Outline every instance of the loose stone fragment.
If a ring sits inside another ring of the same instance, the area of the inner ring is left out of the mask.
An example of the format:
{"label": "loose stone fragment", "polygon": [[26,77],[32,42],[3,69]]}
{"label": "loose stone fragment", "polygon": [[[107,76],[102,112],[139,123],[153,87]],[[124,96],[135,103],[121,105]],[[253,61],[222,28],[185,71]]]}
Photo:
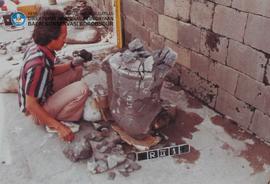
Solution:
{"label": "loose stone fragment", "polygon": [[108,175],[108,179],[110,180],[114,180],[116,175],[116,173],[114,172],[109,172]]}
{"label": "loose stone fragment", "polygon": [[78,162],[76,161],[87,159],[91,157],[92,155],[92,149],[90,141],[87,138],[83,137],[81,138],[77,138],[77,141],[76,139],[71,143],[67,145],[66,146],[63,151],[64,155],[69,159],[74,162]]}
{"label": "loose stone fragment", "polygon": [[102,173],[108,170],[108,167],[106,162],[102,160],[98,160],[97,162],[97,166],[98,165],[96,169],[97,173]]}
{"label": "loose stone fragment", "polygon": [[141,41],[142,40],[136,39],[135,40],[131,42],[128,44],[128,48],[132,51],[143,50],[143,45]]}
{"label": "loose stone fragment", "polygon": [[130,168],[131,168],[135,171],[141,169],[142,166],[135,162],[131,162],[130,164]]}
{"label": "loose stone fragment", "polygon": [[109,155],[107,159],[109,169],[111,169],[122,163],[126,160],[126,157],[121,155]]}

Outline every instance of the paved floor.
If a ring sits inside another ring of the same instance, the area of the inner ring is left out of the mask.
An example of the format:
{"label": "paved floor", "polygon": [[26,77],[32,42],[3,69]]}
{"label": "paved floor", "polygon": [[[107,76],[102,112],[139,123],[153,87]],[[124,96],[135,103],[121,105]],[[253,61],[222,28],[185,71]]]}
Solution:
{"label": "paved floor", "polygon": [[175,158],[169,157],[145,161],[141,161],[142,169],[133,173],[128,177],[124,177],[118,174],[113,182],[107,179],[107,174],[91,175],[86,168],[86,163],[72,163],[63,156],[61,148],[61,141],[54,135],[46,133],[42,128],[38,127],[20,113],[17,106],[17,96],[14,94],[0,94],[0,110],[1,114],[0,129],[0,184],[23,184],[40,183],[56,184],[67,183],[71,184],[119,183],[141,183],[145,184],[156,183],[167,183],[172,184],[176,183],[189,184],[266,184],[269,179],[270,173],[270,160],[269,155],[270,151],[269,147],[259,141],[254,137],[242,131],[234,124],[230,120],[223,119],[214,112],[186,95],[183,91],[177,91],[166,96],[175,102],[181,110],[179,112],[181,117],[174,127],[163,130],[170,138],[176,141],[179,138],[192,146],[191,153]]}

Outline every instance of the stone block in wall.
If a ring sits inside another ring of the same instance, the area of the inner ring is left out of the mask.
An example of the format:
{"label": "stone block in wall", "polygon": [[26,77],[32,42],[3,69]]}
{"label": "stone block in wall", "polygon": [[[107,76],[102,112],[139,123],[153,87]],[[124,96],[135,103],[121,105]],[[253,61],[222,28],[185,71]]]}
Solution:
{"label": "stone block in wall", "polygon": [[247,13],[240,12],[235,10],[234,9],[219,5],[217,5],[215,9],[215,11],[213,23],[213,30],[214,32],[239,41],[243,41],[244,34],[246,22],[247,20]]}
{"label": "stone block in wall", "polygon": [[185,21],[185,22],[190,20],[189,13],[190,15],[190,12],[191,0],[165,0],[164,3],[164,14],[171,17]]}
{"label": "stone block in wall", "polygon": [[227,55],[228,49],[228,40],[226,37],[222,37],[219,35],[210,31],[209,31],[202,29],[201,34],[201,43],[200,52],[214,60],[219,62],[220,63],[225,64],[226,62]]}
{"label": "stone block in wall", "polygon": [[232,2],[232,0],[209,0],[218,4],[219,4],[227,6],[230,6]]}
{"label": "stone block in wall", "polygon": [[261,111],[269,115],[270,115],[270,86],[266,86],[262,83],[261,83],[249,77],[244,75],[240,75],[237,86],[237,90],[236,91],[235,96],[240,99],[255,107]]}
{"label": "stone block in wall", "polygon": [[247,44],[260,50],[262,50],[268,53],[270,53],[270,19],[260,16],[250,14],[248,18],[247,24],[244,41]]}
{"label": "stone block in wall", "polygon": [[231,67],[248,75],[254,79],[259,80],[257,81],[262,82],[264,77],[265,68],[267,60],[264,54],[245,45],[236,41],[230,40],[229,46],[228,53],[227,65]]}
{"label": "stone block in wall", "polygon": [[250,130],[255,133],[258,137],[262,138],[267,141],[269,142],[270,140],[270,133],[269,135],[270,129],[270,117],[260,111],[256,110],[253,118],[252,123],[250,126]]}
{"label": "stone block in wall", "polygon": [[211,107],[214,107],[216,102],[217,94],[217,86],[211,82],[206,80],[199,76],[195,73],[183,67],[180,67],[180,85],[186,90],[190,92],[195,96],[200,99]]}
{"label": "stone block in wall", "polygon": [[152,0],[136,0],[139,2],[148,7],[151,7],[151,4]]}
{"label": "stone block in wall", "polygon": [[125,16],[134,19],[139,25],[143,25],[144,17],[144,9],[143,5],[137,2],[138,1],[130,0],[124,0],[126,1],[121,1],[122,3],[122,12],[123,16]]}
{"label": "stone block in wall", "polygon": [[200,53],[201,53],[209,57],[210,57],[210,52],[209,48],[207,44],[207,39],[208,31],[204,29],[201,29],[200,44]]}
{"label": "stone block in wall", "polygon": [[200,54],[194,53],[196,52],[191,52],[191,70],[197,73],[202,77],[206,79],[207,79],[209,68],[210,62],[209,58],[204,56]]}
{"label": "stone block in wall", "polygon": [[150,33],[147,29],[142,26],[137,24],[132,18],[126,17],[124,20],[124,25],[125,31],[126,31],[132,34],[132,38],[140,38],[144,43],[146,47],[149,45],[150,41]]}
{"label": "stone block in wall", "polygon": [[182,47],[179,45],[169,40],[166,40],[165,42],[165,46],[167,46],[171,48],[176,52],[177,52],[178,56],[176,62],[178,64],[187,68],[191,68],[191,51]]}
{"label": "stone block in wall", "polygon": [[219,87],[217,101],[215,109],[219,112],[230,117],[231,118],[235,121],[241,126],[245,129],[248,129],[249,125],[250,125],[252,116],[254,112],[253,111],[250,107],[250,106],[245,103],[244,102],[239,100],[233,96],[229,93],[220,88]]}
{"label": "stone block in wall", "polygon": [[149,8],[146,8],[145,6],[143,15],[144,21],[144,26],[149,29],[153,32],[158,33],[158,14],[153,10]]}
{"label": "stone block in wall", "polygon": [[201,2],[196,0],[192,0],[191,11],[190,15],[191,23],[192,23],[200,27],[207,28],[207,29],[211,29],[213,18],[214,7],[214,3],[207,1],[201,1]]}
{"label": "stone block in wall", "polygon": [[238,77],[240,73],[226,66],[216,62],[212,62],[210,65],[209,69],[208,80],[213,82],[217,84],[220,87],[231,94],[234,95],[237,84]]}
{"label": "stone block in wall", "polygon": [[243,11],[250,12],[256,14],[262,15],[263,16],[270,17],[270,1],[268,0],[233,0],[232,7]]}
{"label": "stone block in wall", "polygon": [[164,14],[164,8],[165,0],[151,0],[151,5],[152,9],[153,9],[159,13],[160,14]]}
{"label": "stone block in wall", "polygon": [[167,16],[161,15],[159,15],[159,19],[158,21],[159,27],[158,25],[159,34],[172,41],[177,42],[178,40],[178,24],[179,22],[177,20]]}
{"label": "stone block in wall", "polygon": [[164,47],[165,38],[155,33],[151,32],[150,33],[150,48],[153,50],[160,49]]}
{"label": "stone block in wall", "polygon": [[179,22],[178,31],[178,41],[180,45],[186,48],[192,49],[193,50],[199,52],[200,48],[201,32],[200,28],[197,27],[191,24],[186,23],[182,22]]}
{"label": "stone block in wall", "polygon": [[270,85],[270,64],[269,64],[267,65],[266,66],[266,71],[265,75],[263,79],[264,84],[268,86]]}
{"label": "stone block in wall", "polygon": [[229,42],[227,38],[225,37],[221,37],[216,34],[212,33],[213,32],[208,32],[206,41],[207,40],[206,44],[209,48],[210,52],[210,58],[214,60],[219,62],[220,63],[225,64],[226,62],[228,51],[228,44]]}

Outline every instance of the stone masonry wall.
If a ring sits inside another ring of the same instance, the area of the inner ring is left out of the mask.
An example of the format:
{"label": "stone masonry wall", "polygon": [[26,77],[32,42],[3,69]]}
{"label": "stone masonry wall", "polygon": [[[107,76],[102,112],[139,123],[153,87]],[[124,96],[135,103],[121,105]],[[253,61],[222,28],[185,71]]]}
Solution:
{"label": "stone masonry wall", "polygon": [[253,132],[270,143],[270,65],[269,61],[270,51],[270,1],[266,0],[122,0],[122,10],[124,33],[126,43],[136,37],[142,39],[150,49],[156,49],[166,45],[174,49],[178,54],[177,68],[179,72],[179,80],[182,87],[207,104],[221,113],[229,116],[245,129]]}
{"label": "stone masonry wall", "polygon": [[113,1],[111,0],[87,0],[87,1],[89,4],[97,14],[98,11],[99,13],[104,12],[111,12],[113,11],[112,4]]}

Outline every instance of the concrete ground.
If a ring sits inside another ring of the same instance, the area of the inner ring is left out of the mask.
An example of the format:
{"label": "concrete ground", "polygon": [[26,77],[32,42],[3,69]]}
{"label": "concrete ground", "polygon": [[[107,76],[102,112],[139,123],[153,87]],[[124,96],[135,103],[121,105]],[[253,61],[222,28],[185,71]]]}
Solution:
{"label": "concrete ground", "polygon": [[161,158],[138,162],[142,165],[142,169],[133,173],[128,177],[121,176],[117,173],[116,177],[113,181],[109,180],[107,174],[99,174],[95,175],[91,174],[87,171],[85,162],[75,163],[71,163],[63,154],[61,148],[61,142],[56,135],[52,135],[45,132],[44,129],[33,124],[29,119],[19,112],[17,102],[17,98],[16,94],[0,94],[0,110],[1,114],[0,129],[0,184],[22,184],[26,183],[53,184],[70,183],[68,184],[127,183],[159,184],[167,183],[172,184],[177,183],[188,184],[265,184],[268,182],[270,174],[270,148],[252,136],[242,131],[228,119],[224,119],[208,108],[203,106],[198,102],[190,97],[182,91],[175,91],[167,93],[165,89],[166,98],[177,104],[180,110],[180,118],[176,124],[164,129],[164,131],[170,138],[176,142],[179,137],[192,147],[191,152],[183,156]]}

